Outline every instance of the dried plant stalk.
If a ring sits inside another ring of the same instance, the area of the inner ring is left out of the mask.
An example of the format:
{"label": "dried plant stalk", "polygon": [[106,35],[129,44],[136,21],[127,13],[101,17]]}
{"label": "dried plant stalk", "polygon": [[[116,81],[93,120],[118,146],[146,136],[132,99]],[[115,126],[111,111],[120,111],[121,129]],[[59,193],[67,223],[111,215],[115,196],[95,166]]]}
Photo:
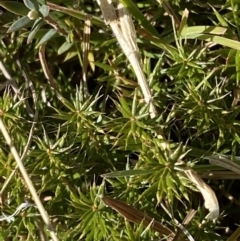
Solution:
{"label": "dried plant stalk", "polygon": [[138,82],[143,93],[145,101],[149,105],[150,111],[150,115],[152,118],[156,117],[157,113],[156,109],[153,103],[152,95],[147,81],[144,73],[142,69],[141,61],[136,39],[136,32],[131,17],[128,12],[126,8],[119,2],[117,4],[117,10],[116,10],[111,0],[97,0],[98,3],[102,11],[106,24],[110,25],[124,53],[127,57],[133,68],[138,80]]}
{"label": "dried plant stalk", "polygon": [[91,26],[90,28],[91,20],[91,16],[87,14],[84,26],[83,41],[82,52],[83,50],[83,93],[85,98],[89,97],[88,85],[87,82],[87,70],[89,62],[88,59],[88,55],[90,47],[90,42]]}
{"label": "dried plant stalk", "polygon": [[128,220],[135,223],[140,224],[142,223],[146,228],[151,222],[151,228],[161,234],[173,237],[175,236],[174,232],[167,227],[160,223],[144,213],[125,203],[116,199],[114,199],[105,196],[102,199],[104,203],[114,209]]}
{"label": "dried plant stalk", "polygon": [[0,129],[6,141],[10,148],[10,150],[18,166],[24,180],[26,184],[40,213],[44,222],[46,225],[50,233],[51,237],[53,241],[57,241],[59,240],[55,232],[54,228],[46,211],[42,203],[30,178],[29,177],[27,172],[25,168],[15,147],[3,122],[2,118],[0,118]]}

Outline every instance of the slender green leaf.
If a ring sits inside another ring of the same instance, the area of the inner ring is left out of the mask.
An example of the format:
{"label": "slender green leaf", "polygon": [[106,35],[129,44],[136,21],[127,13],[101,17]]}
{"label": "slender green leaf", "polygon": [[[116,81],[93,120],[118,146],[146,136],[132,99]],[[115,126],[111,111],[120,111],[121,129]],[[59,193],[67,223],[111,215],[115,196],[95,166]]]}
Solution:
{"label": "slender green leaf", "polygon": [[14,1],[0,1],[0,6],[1,6],[7,10],[15,14],[22,16],[26,16],[28,14],[29,10],[23,3],[21,3]]}
{"label": "slender green leaf", "polygon": [[233,48],[233,49],[240,50],[240,42],[238,41],[229,39],[224,37],[211,35],[205,34],[193,34],[191,35],[185,35],[185,38],[188,39],[198,39],[211,42],[222,45],[223,46]]}
{"label": "slender green leaf", "polygon": [[27,7],[31,10],[38,10],[39,8],[39,6],[36,0],[23,0],[23,1],[26,6]]}
{"label": "slender green leaf", "polygon": [[27,16],[25,16],[21,18],[15,22],[11,25],[7,32],[9,33],[17,31],[28,25],[30,22],[31,24],[32,19],[31,21]]}
{"label": "slender green leaf", "polygon": [[43,20],[41,19],[37,19],[39,20],[36,20],[31,30],[31,31],[28,36],[27,43],[29,44],[33,39],[36,35],[38,31],[41,27],[43,23]]}
{"label": "slender green leaf", "polygon": [[107,178],[108,178],[125,177],[139,175],[144,175],[151,174],[155,171],[151,170],[127,170],[123,171],[114,171],[110,173],[102,174],[102,177]]}
{"label": "slender green leaf", "polygon": [[219,13],[214,7],[209,4],[213,10],[218,20],[223,27],[228,27],[229,26],[227,22],[224,18],[224,16],[223,18],[221,14],[219,14]]}
{"label": "slender green leaf", "polygon": [[39,10],[42,14],[44,18],[48,16],[50,11],[50,8],[46,5],[42,5],[39,9]]}
{"label": "slender green leaf", "polygon": [[240,82],[240,52],[239,49],[236,53],[235,57],[236,69],[236,78],[237,86],[239,86]]}
{"label": "slender green leaf", "polygon": [[124,109],[126,114],[127,112],[130,117],[132,113],[131,114],[131,110],[129,106],[129,105],[124,97],[119,97],[119,99],[122,109]]}
{"label": "slender green leaf", "polygon": [[[51,10],[55,11],[59,11],[68,15],[76,18],[81,20],[85,20],[87,15],[86,13],[79,11],[67,8],[50,3],[48,3],[48,7],[49,6]],[[91,21],[91,23],[95,25],[104,27],[106,26],[104,22],[99,18],[94,16],[92,16]]]}
{"label": "slender green leaf", "polygon": [[67,42],[64,42],[58,50],[58,55],[60,55],[69,50],[74,44],[75,43],[70,43],[66,41]]}
{"label": "slender green leaf", "polygon": [[235,40],[233,40],[219,36],[214,36],[203,34],[205,35],[201,35],[197,37],[199,39],[212,42],[218,44],[222,45],[223,46],[232,48],[238,50],[240,50],[240,42]]}
{"label": "slender green leaf", "polygon": [[36,47],[37,48],[40,46],[44,44],[51,39],[57,34],[57,30],[56,29],[52,29],[48,31],[42,38],[39,42]]}
{"label": "slender green leaf", "polygon": [[196,34],[211,34],[222,35],[227,32],[227,28],[222,27],[208,26],[193,26],[191,27],[186,27],[182,30],[181,35],[184,38],[189,38],[187,37]]}
{"label": "slender green leaf", "polygon": [[121,112],[121,114],[122,114],[124,118],[131,118],[132,114],[131,116],[131,110],[129,108],[125,109],[125,106],[123,106],[116,101],[114,99],[113,101],[115,104],[119,112]]}
{"label": "slender green leaf", "polygon": [[182,32],[182,31],[185,27],[187,23],[187,21],[189,14],[189,12],[186,8],[183,13],[182,18],[178,31],[178,36],[181,36]]}
{"label": "slender green leaf", "polygon": [[110,65],[98,62],[94,62],[96,61],[92,62],[97,66],[103,69],[103,70],[110,71],[114,71],[114,67],[110,66]]}

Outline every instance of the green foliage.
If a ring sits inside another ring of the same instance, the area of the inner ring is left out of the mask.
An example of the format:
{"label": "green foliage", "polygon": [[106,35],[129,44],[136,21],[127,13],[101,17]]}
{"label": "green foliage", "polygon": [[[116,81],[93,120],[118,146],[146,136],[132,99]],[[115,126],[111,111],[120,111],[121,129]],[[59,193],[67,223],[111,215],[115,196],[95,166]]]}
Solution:
{"label": "green foliage", "polygon": [[[157,118],[149,118],[149,107],[145,102],[132,69],[117,43],[111,31],[102,20],[99,8],[95,1],[51,1],[24,0],[23,2],[1,1],[0,32],[1,36],[0,59],[9,76],[1,69],[1,82],[0,114],[20,155],[22,155],[29,137],[35,111],[39,108],[39,113],[29,149],[23,163],[61,240],[107,240],[160,240],[163,236],[149,227],[132,223],[103,203],[102,197],[109,195],[130,205],[166,225],[173,231],[177,231],[176,219],[181,223],[191,208],[198,209],[197,214],[186,228],[195,240],[226,240],[231,234],[223,232],[223,227],[228,227],[232,233],[239,221],[239,184],[237,180],[226,180],[224,170],[210,165],[203,157],[212,153],[219,153],[234,157],[239,155],[240,136],[239,125],[239,90],[240,72],[238,4],[234,1],[207,1],[167,1],[175,13],[181,20],[179,28],[163,8],[163,1],[139,1],[121,0],[133,17],[137,31],[139,48],[142,56],[143,67],[153,94],[153,101],[158,110]],[[0,229],[0,240],[40,240],[40,231],[45,232],[49,240],[49,233],[36,209],[31,207],[14,216],[10,223],[5,222]],[[207,212],[204,208],[199,194],[183,173],[189,166],[202,175],[207,171],[221,175],[212,182],[210,175],[204,180],[216,191],[223,215],[216,225],[210,221],[203,222]],[[16,172],[2,195],[2,217],[12,214],[25,199],[31,201],[29,191],[20,174]],[[0,171],[2,185],[15,168],[16,164],[2,135],[0,135]],[[87,57],[88,67],[85,72],[84,47],[84,22],[88,13],[91,17],[90,49]],[[46,59],[52,78],[46,78],[46,71],[39,60],[38,51],[46,45]],[[84,87],[83,73],[87,78],[88,95]],[[166,138],[160,136],[161,129]],[[58,87],[52,86],[51,79]],[[227,200],[230,195],[234,201]],[[34,98],[35,92],[37,97],[36,104]],[[32,83],[34,91],[29,87]]]}

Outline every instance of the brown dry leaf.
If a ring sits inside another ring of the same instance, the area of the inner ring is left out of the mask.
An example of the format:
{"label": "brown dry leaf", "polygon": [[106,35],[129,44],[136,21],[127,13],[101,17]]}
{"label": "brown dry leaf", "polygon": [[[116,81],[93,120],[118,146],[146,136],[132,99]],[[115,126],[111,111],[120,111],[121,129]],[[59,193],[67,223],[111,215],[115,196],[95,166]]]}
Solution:
{"label": "brown dry leaf", "polygon": [[209,213],[206,217],[206,219],[214,219],[218,218],[219,214],[219,206],[218,201],[214,192],[211,188],[211,187],[206,184],[201,177],[196,174],[193,170],[186,170],[185,172],[189,179],[194,183],[201,193],[203,197],[205,202],[204,205],[209,211]]}
{"label": "brown dry leaf", "polygon": [[[175,236],[175,233],[167,227],[152,218],[144,213],[125,203],[116,199],[114,199],[105,196],[102,199],[104,203],[114,209],[128,220],[135,223],[140,224],[142,223],[146,228],[150,224],[151,224],[151,228],[161,234],[173,237]],[[179,241],[181,240],[180,238]]]}

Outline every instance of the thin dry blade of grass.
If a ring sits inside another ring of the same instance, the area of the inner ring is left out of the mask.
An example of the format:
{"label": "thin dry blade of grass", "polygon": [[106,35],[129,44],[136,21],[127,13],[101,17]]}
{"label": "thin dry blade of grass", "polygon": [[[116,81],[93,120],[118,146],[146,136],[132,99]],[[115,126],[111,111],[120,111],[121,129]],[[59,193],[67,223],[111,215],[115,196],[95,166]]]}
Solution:
{"label": "thin dry blade of grass", "polygon": [[150,114],[152,118],[156,117],[157,113],[156,109],[154,105],[151,91],[148,84],[144,73],[142,69],[141,61],[139,57],[140,56],[137,45],[136,38],[136,32],[131,18],[129,14],[125,8],[121,3],[118,3],[118,11],[116,12],[114,7],[110,0],[102,0],[97,2],[98,3],[102,11],[106,24],[110,25],[122,49],[132,66],[136,75],[146,103],[149,104],[150,110]]}
{"label": "thin dry blade of grass", "polygon": [[89,97],[89,94],[87,80],[87,68],[89,63],[88,59],[88,55],[90,47],[90,42],[91,26],[90,28],[91,20],[91,16],[87,14],[84,26],[83,41],[82,52],[83,50],[83,89],[84,97],[87,98]]}
{"label": "thin dry blade of grass", "polygon": [[0,129],[6,141],[6,142],[9,146],[12,154],[18,166],[21,173],[26,184],[40,213],[44,222],[46,225],[49,231],[51,236],[54,241],[58,241],[59,240],[52,225],[48,215],[36,191],[30,178],[29,177],[23,164],[21,161],[20,157],[12,141],[2,120],[2,118],[0,118]]}
{"label": "thin dry blade of grass", "polygon": [[116,199],[114,199],[105,196],[102,199],[104,203],[114,209],[128,220],[137,224],[141,224],[142,223],[146,228],[151,223],[152,223],[151,228],[161,234],[173,237],[175,236],[174,232],[167,227],[163,225],[146,214],[138,210],[133,207],[122,202]]}

